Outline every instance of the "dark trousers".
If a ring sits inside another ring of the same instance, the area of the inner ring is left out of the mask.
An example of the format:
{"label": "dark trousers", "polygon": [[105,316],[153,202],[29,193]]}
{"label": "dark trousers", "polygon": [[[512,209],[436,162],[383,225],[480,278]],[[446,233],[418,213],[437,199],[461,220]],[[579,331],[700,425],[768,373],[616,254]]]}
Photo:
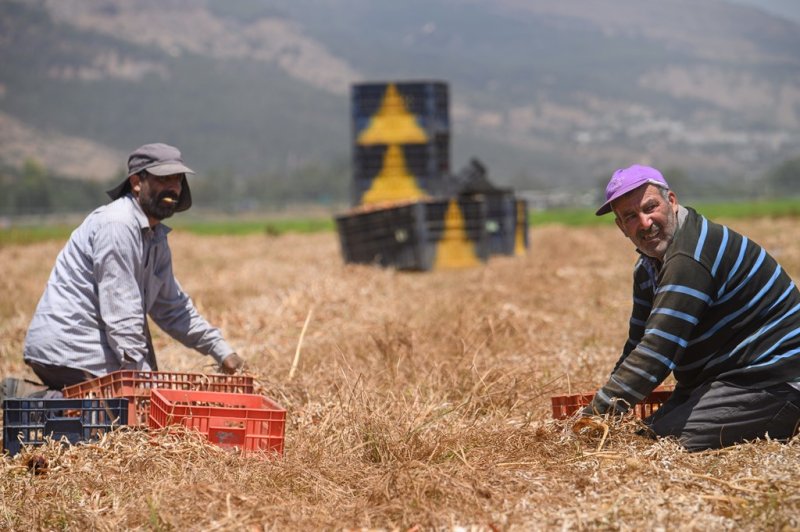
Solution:
{"label": "dark trousers", "polygon": [[775,440],[787,440],[796,434],[800,421],[800,391],[787,384],[781,384],[758,390],[750,389],[729,382],[715,381],[691,390],[678,389],[654,414],[644,420],[654,436],[662,437],[673,436],[689,451],[696,451],[719,448],[768,436]]}
{"label": "dark trousers", "polygon": [[26,363],[43,383],[50,389],[60,391],[65,387],[80,383],[95,377],[95,375],[78,369],[60,366],[46,365],[31,361],[26,361]]}

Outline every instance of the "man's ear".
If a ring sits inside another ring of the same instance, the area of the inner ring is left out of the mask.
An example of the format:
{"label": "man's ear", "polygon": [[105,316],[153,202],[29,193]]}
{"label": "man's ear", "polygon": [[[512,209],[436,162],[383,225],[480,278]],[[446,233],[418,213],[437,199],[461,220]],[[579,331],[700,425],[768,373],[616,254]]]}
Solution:
{"label": "man's ear", "polygon": [[678,208],[678,200],[676,195],[671,189],[668,193],[668,199],[670,203],[671,207],[676,214],[677,214]]}
{"label": "man's ear", "polygon": [[138,194],[141,188],[141,179],[139,174],[134,174],[129,177],[129,181],[131,186],[131,189],[136,197],[138,197]]}

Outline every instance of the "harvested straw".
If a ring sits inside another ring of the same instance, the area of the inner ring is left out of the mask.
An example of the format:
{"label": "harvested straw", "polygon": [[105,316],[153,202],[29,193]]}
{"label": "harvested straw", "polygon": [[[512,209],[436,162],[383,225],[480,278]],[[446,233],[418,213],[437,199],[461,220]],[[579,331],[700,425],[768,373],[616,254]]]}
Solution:
{"label": "harvested straw", "polygon": [[[493,258],[487,266],[460,271],[405,274],[378,268],[342,265],[334,235],[262,237],[198,237],[175,232],[171,236],[177,276],[207,319],[219,327],[258,377],[259,389],[289,410],[284,458],[275,461],[243,456],[210,445],[194,434],[121,429],[92,444],[69,447],[49,444],[35,451],[47,463],[47,474],[33,474],[24,455],[0,461],[0,529],[174,529],[213,530],[312,529],[457,530],[600,529],[798,529],[800,443],[755,442],[716,452],[688,454],[670,440],[655,441],[636,435],[639,426],[632,420],[604,420],[605,430],[573,433],[572,422],[551,420],[549,396],[591,388],[605,379],[625,338],[633,251],[613,227],[570,229],[551,226],[533,229],[533,248],[527,258]],[[20,357],[25,331],[59,244],[0,247],[0,261],[7,269],[0,283],[6,297],[0,304],[0,372],[25,373]],[[784,268],[800,280],[800,249],[793,240],[795,220],[741,223],[739,227],[779,256]],[[168,339],[154,327],[154,340],[163,369],[199,371],[207,360]],[[302,343],[302,372],[296,369]]]}
{"label": "harvested straw", "polygon": [[288,379],[291,380],[293,379],[295,372],[299,363],[302,343],[313,313],[313,306],[308,313],[300,335],[298,341],[297,346],[291,368],[289,372]]}

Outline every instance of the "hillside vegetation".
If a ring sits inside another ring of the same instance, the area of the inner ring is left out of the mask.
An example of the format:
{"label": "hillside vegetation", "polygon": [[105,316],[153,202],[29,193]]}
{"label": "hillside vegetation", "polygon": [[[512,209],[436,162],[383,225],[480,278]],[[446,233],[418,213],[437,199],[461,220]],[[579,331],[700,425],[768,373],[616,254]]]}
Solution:
{"label": "hillside vegetation", "polygon": [[438,0],[382,4],[365,0],[289,1],[234,0],[227,2],[169,0],[151,1],[9,0],[0,4],[1,54],[0,71],[0,160],[18,170],[31,160],[57,175],[108,181],[124,166],[124,156],[141,143],[157,140],[177,144],[200,175],[208,176],[221,207],[245,209],[247,197],[258,203],[271,193],[294,202],[347,196],[351,137],[348,86],[364,79],[440,79],[450,83],[454,171],[474,156],[483,160],[495,181],[522,189],[568,187],[591,188],[594,178],[634,161],[681,169],[695,181],[744,190],[771,168],[800,154],[800,62],[792,51],[800,49],[798,24],[720,0],[643,3],[632,0],[593,2]]}

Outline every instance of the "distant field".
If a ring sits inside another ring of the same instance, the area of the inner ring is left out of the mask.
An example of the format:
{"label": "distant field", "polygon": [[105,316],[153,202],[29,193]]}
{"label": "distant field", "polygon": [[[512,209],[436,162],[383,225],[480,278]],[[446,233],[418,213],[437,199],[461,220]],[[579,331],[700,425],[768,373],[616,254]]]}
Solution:
{"label": "distant field", "polygon": [[[304,234],[336,230],[332,216],[319,215],[315,217],[248,218],[184,219],[178,217],[166,223],[176,230],[199,235],[243,235],[263,233],[275,236],[289,233]],[[790,199],[741,203],[714,203],[692,204],[698,211],[712,219],[740,219],[766,217],[800,216],[800,199]],[[37,224],[28,222],[23,224],[0,228],[0,245],[32,243],[50,240],[65,240],[76,226],[59,223],[49,223]],[[610,224],[614,219],[610,216],[596,217],[592,209],[555,209],[529,212],[529,221],[531,226],[558,224],[580,227],[579,226]]]}

